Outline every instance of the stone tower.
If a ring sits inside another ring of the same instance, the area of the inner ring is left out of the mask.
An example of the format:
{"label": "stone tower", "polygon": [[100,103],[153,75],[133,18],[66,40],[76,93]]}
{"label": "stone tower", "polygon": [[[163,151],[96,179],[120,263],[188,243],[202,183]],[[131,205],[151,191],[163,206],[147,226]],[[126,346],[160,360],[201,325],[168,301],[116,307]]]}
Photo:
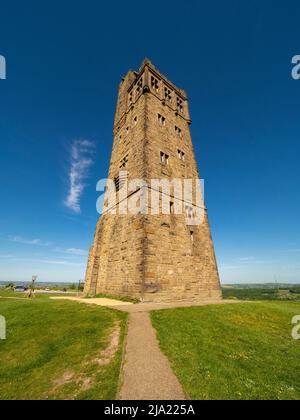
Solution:
{"label": "stone tower", "polygon": [[[178,201],[174,191],[170,193],[170,214],[156,213],[152,211],[152,202],[148,199],[147,212],[137,212],[137,214],[119,214],[118,208],[125,199],[117,196],[115,210],[117,214],[112,214],[108,211],[102,213],[96,228],[93,246],[90,251],[86,276],[85,293],[89,295],[106,294],[131,296],[146,301],[192,300],[221,299],[221,289],[211,233],[205,208],[203,224],[192,226],[186,223],[188,213],[193,212],[193,208],[196,204],[182,200],[183,210],[182,214],[175,214],[174,203]],[[182,180],[199,178],[190,131],[190,118],[186,93],[178,88],[158,71],[149,60],[145,60],[138,72],[130,71],[120,84],[114,127],[114,141],[108,179],[113,180],[118,192],[124,185],[135,179],[145,180],[150,187],[145,187],[151,194],[151,179]],[[139,194],[141,188],[124,193],[132,199]]]}

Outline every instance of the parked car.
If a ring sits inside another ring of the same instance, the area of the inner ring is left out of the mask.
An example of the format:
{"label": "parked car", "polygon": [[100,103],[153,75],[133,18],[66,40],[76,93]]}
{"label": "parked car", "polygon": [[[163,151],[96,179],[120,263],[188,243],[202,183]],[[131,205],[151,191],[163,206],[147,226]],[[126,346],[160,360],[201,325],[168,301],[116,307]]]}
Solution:
{"label": "parked car", "polygon": [[24,286],[16,286],[14,290],[16,292],[24,292],[28,290],[28,288]]}

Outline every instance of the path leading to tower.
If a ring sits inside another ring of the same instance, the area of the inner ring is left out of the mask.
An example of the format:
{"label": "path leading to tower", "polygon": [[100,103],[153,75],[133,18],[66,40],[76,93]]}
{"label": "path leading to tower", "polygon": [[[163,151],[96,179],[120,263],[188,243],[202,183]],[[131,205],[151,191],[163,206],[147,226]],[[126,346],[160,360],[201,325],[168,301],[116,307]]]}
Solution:
{"label": "path leading to tower", "polygon": [[230,304],[237,304],[241,301],[227,300],[210,300],[206,301],[204,300],[200,302],[194,301],[183,301],[164,303],[141,303],[135,304],[127,302],[104,298],[93,298],[89,299],[77,297],[62,296],[60,297],[52,297],[49,299],[58,300],[68,300],[77,302],[89,305],[94,305],[106,307],[110,307],[114,309],[130,313],[134,313],[149,312],[157,310],[188,307],[197,306]]}
{"label": "path leading to tower", "polygon": [[184,307],[199,306],[215,304],[231,304],[240,303],[239,301],[225,300],[194,302],[150,303],[146,303],[132,304],[115,300],[99,298],[89,299],[70,297],[54,297],[51,299],[62,299],[74,301],[84,304],[108,307],[129,313],[128,329],[126,341],[126,345],[122,369],[122,382],[118,397],[119,400],[184,400],[186,397],[181,386],[170,365],[169,361],[160,349],[155,330],[152,325],[150,318],[150,311],[157,310]]}
{"label": "path leading to tower", "polygon": [[78,297],[60,296],[58,297],[52,297],[49,299],[56,300],[68,300],[86,304],[90,305],[94,305],[106,307],[111,307],[115,308],[120,309],[123,307],[127,308],[134,304],[126,302],[125,302],[117,300],[105,298],[95,298],[87,299]]}
{"label": "path leading to tower", "polygon": [[161,351],[156,336],[156,332],[152,326],[149,313],[145,312],[136,312],[130,314],[128,329],[125,358],[123,368],[123,381],[119,396],[119,400],[184,400],[185,396],[181,386],[177,378],[171,368],[168,359]]}

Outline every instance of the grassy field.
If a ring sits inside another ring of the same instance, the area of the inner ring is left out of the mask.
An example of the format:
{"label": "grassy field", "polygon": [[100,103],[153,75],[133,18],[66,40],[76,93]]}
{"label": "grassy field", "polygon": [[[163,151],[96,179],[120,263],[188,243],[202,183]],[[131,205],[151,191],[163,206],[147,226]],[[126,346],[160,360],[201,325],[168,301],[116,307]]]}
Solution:
{"label": "grassy field", "polygon": [[151,314],[153,324],[157,331],[162,350],[168,357],[187,395],[192,399],[265,399],[269,400],[294,399],[300,399],[300,375],[299,364],[300,342],[291,339],[291,333],[292,328],[291,321],[292,317],[300,314],[300,303],[288,302],[259,302],[240,304],[211,306],[158,311]]}
{"label": "grassy field", "polygon": [[273,287],[269,287],[265,286],[264,287],[236,286],[228,286],[222,288],[223,296],[226,299],[251,300],[267,300],[290,301],[300,301],[300,286],[296,285],[294,286],[290,285],[290,286]]}
{"label": "grassy field", "polygon": [[[300,399],[300,378],[299,365],[300,341],[291,340],[292,320],[295,315],[300,315],[300,303],[277,298],[278,288],[226,288],[228,293],[225,297],[253,300],[268,296],[265,301],[228,305],[209,306],[158,311],[151,314],[153,324],[157,331],[162,350],[168,357],[187,395],[192,399],[267,399]],[[0,400],[45,399],[115,399],[118,385],[127,315],[113,310],[66,301],[52,301],[47,294],[37,294],[35,299],[27,299],[22,293],[0,290],[0,314],[7,318],[7,341],[0,341]],[[288,294],[297,294],[295,289]]]}
{"label": "grassy field", "polygon": [[[65,301],[51,301],[48,296],[39,295],[34,300],[22,299],[23,295],[5,291],[1,291],[0,296],[5,297],[0,299],[0,314],[6,317],[7,323],[7,341],[0,341],[0,400],[11,399],[16,400],[31,399],[115,399],[119,377],[123,341],[125,333],[126,314],[113,311],[108,309],[79,304]],[[18,300],[8,298],[17,296]]]}
{"label": "grassy field", "polygon": [[[26,294],[26,292],[15,292],[9,289],[0,288],[0,298],[6,298],[23,299],[27,299]],[[49,297],[54,296],[77,296],[77,294],[75,293],[52,293],[54,294],[48,293],[40,293],[37,291],[35,291],[35,298],[38,299],[49,299]]]}

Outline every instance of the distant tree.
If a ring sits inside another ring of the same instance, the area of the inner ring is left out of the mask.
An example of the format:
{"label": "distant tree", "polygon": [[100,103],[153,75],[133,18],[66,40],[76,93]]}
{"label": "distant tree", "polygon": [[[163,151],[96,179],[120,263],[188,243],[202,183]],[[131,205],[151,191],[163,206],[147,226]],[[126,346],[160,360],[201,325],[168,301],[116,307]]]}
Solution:
{"label": "distant tree", "polygon": [[70,285],[69,289],[72,290],[76,290],[77,288],[75,284],[71,284],[73,285]]}
{"label": "distant tree", "polygon": [[6,289],[10,289],[12,290],[16,287],[15,286],[13,283],[8,283],[6,286]]}

